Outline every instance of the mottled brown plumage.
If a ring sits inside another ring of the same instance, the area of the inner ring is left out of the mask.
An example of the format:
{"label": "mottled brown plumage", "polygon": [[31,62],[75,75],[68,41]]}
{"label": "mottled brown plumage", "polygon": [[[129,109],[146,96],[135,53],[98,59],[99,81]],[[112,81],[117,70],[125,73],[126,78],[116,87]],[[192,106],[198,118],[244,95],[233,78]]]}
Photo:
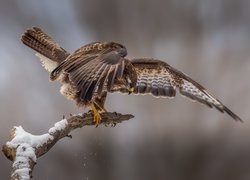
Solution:
{"label": "mottled brown plumage", "polygon": [[[166,97],[173,98],[176,94],[176,88],[182,95],[204,104],[210,107],[214,107],[220,111],[228,113],[232,118],[238,121],[242,121],[240,118],[225,106],[217,99],[210,94],[199,84],[183,73],[179,71],[162,61],[150,58],[142,58],[129,60],[125,58],[127,51],[123,45],[112,42],[94,42],[86,45],[80,48],[73,53],[69,53],[59,46],[56,42],[36,26],[27,30],[22,36],[21,40],[25,44],[38,52],[38,56],[42,59],[44,66],[50,73],[50,78],[52,81],[56,80],[60,81],[63,85],[61,89],[61,93],[70,99],[76,101],[79,106],[90,106],[99,110],[104,110],[104,106],[106,98],[107,92],[115,92],[141,94],[150,94],[156,97]],[[50,60],[52,63],[52,67],[45,67]],[[45,57],[49,59],[44,60]]]}
{"label": "mottled brown plumage", "polygon": [[39,53],[50,59],[59,63],[63,60],[65,60],[70,54],[56,43],[53,39],[43,32],[40,28],[36,27],[32,27],[34,28],[29,29],[22,35],[21,39],[24,44],[30,47],[35,50]]}

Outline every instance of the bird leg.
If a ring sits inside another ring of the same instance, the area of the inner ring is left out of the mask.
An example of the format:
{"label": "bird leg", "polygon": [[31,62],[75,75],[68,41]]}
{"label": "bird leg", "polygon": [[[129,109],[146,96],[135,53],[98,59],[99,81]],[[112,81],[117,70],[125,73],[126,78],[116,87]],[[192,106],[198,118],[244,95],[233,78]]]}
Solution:
{"label": "bird leg", "polygon": [[[97,112],[98,112],[97,108],[98,109],[103,112],[108,112],[103,106],[98,103],[100,102],[93,101],[93,105],[95,106]],[[115,121],[114,123],[111,123],[111,127],[115,127],[116,125]],[[105,123],[103,124],[107,127],[110,123]],[[98,124],[95,125],[98,126]]]}
{"label": "bird leg", "polygon": [[97,102],[95,101],[93,101],[94,105],[96,105],[100,110],[104,112],[108,112],[104,107]]}
{"label": "bird leg", "polygon": [[[97,102],[95,101],[93,101],[93,103],[95,106],[97,108],[101,111],[104,112],[108,112],[104,107]],[[110,125],[112,126],[110,127],[115,127],[116,125],[116,123],[114,123]],[[104,123],[104,124],[106,127],[110,124],[108,123],[109,124]],[[99,110],[97,110],[97,111],[98,111]],[[97,123],[97,125],[98,125],[98,124]]]}
{"label": "bird leg", "polygon": [[[95,101],[91,101],[90,104],[94,118],[94,121],[96,126],[96,128],[102,119],[101,115],[100,115],[99,111],[106,112],[108,112],[104,107],[97,102]],[[111,122],[111,127],[115,127],[116,125],[115,121],[114,123],[112,123]],[[108,126],[110,123],[104,123],[105,126]]]}
{"label": "bird leg", "polygon": [[100,122],[102,118],[95,106],[96,105],[92,102],[90,102],[90,106],[91,106],[94,118],[94,121],[96,125],[97,127]]}

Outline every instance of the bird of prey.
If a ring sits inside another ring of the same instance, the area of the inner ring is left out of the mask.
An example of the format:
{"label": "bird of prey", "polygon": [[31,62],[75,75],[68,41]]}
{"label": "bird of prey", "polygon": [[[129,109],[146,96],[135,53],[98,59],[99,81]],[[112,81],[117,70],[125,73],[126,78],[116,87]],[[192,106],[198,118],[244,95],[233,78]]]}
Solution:
{"label": "bird of prey", "polygon": [[95,42],[82,46],[73,53],[69,53],[60,46],[49,36],[37,27],[33,27],[26,30],[21,37],[21,41],[26,45],[35,50],[37,55],[40,59],[44,68],[50,73],[50,81],[56,80],[62,83],[60,92],[69,99],[74,100],[78,106],[87,107],[91,107],[94,118],[94,122],[98,125],[101,120],[101,116],[99,112],[106,111],[104,107],[107,93],[120,92],[130,94],[150,94],[156,97],[164,97],[173,98],[178,90],[180,94],[194,100],[206,105],[211,108],[214,107],[221,112],[225,112],[231,116],[235,121],[242,121],[241,119],[216,98],[208,92],[205,88],[182,72],[174,68],[165,62],[151,58],[138,58],[130,60],[126,58],[127,52],[125,46],[114,42]]}

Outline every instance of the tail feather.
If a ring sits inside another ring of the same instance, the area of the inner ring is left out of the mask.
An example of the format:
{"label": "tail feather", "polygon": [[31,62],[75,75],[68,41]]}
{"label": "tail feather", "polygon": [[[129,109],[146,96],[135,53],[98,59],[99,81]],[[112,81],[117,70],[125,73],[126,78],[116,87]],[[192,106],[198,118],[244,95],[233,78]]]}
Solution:
{"label": "tail feather", "polygon": [[38,52],[40,54],[44,56],[53,61],[55,61],[58,63],[59,63],[66,59],[69,55],[69,53],[61,47],[49,36],[43,32],[40,28],[36,27],[32,27],[32,28],[27,29],[21,37],[21,41],[26,45]]}

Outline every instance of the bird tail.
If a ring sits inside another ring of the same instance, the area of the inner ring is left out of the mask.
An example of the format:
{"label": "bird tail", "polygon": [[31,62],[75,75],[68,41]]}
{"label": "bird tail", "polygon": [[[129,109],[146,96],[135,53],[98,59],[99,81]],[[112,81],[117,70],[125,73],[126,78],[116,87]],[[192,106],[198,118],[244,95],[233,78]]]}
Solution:
{"label": "bird tail", "polygon": [[59,63],[66,59],[69,55],[69,53],[61,47],[49,36],[40,29],[40,28],[37,27],[33,27],[26,30],[21,37],[21,41],[26,45],[38,52],[40,54],[55,62]]}

